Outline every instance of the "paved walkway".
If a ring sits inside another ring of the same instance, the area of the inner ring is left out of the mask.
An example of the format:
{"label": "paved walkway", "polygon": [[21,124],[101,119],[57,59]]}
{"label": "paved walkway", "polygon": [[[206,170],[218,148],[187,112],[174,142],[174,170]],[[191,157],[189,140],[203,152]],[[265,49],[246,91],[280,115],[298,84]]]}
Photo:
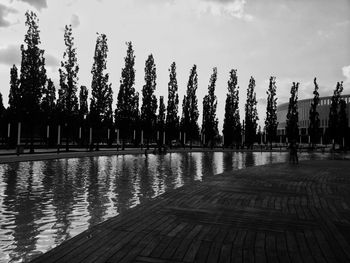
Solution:
{"label": "paved walkway", "polygon": [[32,262],[146,262],[150,263],[171,262],[350,262],[350,161],[306,161],[298,165],[280,164],[249,168],[216,176],[204,182],[171,191],[151,201],[131,209],[123,215],[112,218],[80,234],[36,259]]}

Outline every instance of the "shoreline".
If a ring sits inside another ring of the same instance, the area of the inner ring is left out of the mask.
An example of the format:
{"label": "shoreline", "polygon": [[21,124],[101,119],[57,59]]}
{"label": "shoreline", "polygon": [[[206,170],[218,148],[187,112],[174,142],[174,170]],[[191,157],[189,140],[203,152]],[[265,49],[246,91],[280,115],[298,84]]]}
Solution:
{"label": "shoreline", "polygon": [[[103,149],[98,151],[88,151],[84,148],[80,148],[71,150],[67,152],[65,151],[60,151],[58,154],[56,149],[50,148],[52,149],[37,149],[35,153],[31,154],[28,152],[23,153],[20,155],[16,155],[15,151],[6,150],[0,151],[0,164],[19,162],[35,161],[48,160],[60,159],[79,158],[87,157],[106,156],[121,155],[134,154],[145,154],[145,149],[133,148],[126,148],[125,150],[121,150],[116,148]],[[252,149],[244,149],[212,148],[214,149],[206,148],[178,148],[174,149],[168,149],[166,153],[198,152],[280,152],[280,153],[289,151],[285,148],[277,149]],[[148,154],[160,154],[158,153],[154,153],[152,148],[148,149]],[[316,150],[309,153],[322,153],[320,149]],[[308,152],[306,149],[300,152]],[[330,151],[328,150],[323,153],[327,153]]]}

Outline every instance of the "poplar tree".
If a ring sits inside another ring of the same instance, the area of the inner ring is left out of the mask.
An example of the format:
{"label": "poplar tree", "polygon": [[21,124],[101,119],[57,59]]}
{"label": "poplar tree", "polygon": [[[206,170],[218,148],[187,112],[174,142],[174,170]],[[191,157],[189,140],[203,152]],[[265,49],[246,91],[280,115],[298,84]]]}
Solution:
{"label": "poplar tree", "polygon": [[88,141],[86,141],[87,135],[86,137],[88,118],[89,114],[88,101],[88,90],[86,86],[82,85],[80,86],[79,97],[79,106],[78,115],[79,125],[79,129],[81,129],[82,134],[81,132],[80,142],[78,142],[82,145]]}
{"label": "poplar tree", "polygon": [[313,101],[312,99],[311,106],[309,112],[309,122],[308,133],[310,137],[310,140],[313,147],[318,141],[319,137],[319,133],[320,123],[319,114],[317,110],[318,105],[320,100],[318,90],[319,88],[315,77],[314,79],[314,85],[315,87],[313,92],[314,96]]}
{"label": "poplar tree", "polygon": [[44,54],[44,50],[40,49],[39,46],[41,42],[39,34],[40,32],[38,25],[39,20],[34,12],[30,12],[26,11],[26,20],[25,24],[28,28],[24,41],[26,45],[21,45],[22,60],[21,63],[20,86],[19,90],[20,96],[20,107],[19,111],[20,113],[19,120],[23,120],[28,125],[31,139],[30,152],[34,153],[34,129],[40,120],[40,104],[42,95],[42,91],[46,82],[46,74]]}
{"label": "poplar tree", "polygon": [[5,115],[6,111],[4,106],[3,103],[3,97],[1,93],[0,94],[0,136],[2,136],[3,138],[4,132],[4,128],[6,125],[5,119]]}
{"label": "poplar tree", "polygon": [[88,114],[88,91],[87,87],[82,85],[80,88],[79,97],[79,118],[82,122],[84,119]]}
{"label": "poplar tree", "polygon": [[56,90],[53,81],[50,79],[47,80],[47,84],[44,88],[43,91],[43,95],[41,103],[41,107],[46,123],[49,124],[52,122],[55,116],[56,110]]}
{"label": "poplar tree", "polygon": [[239,88],[237,85],[238,81],[237,80],[237,69],[233,69],[229,72],[230,76],[228,82],[228,92],[226,97],[225,108],[225,115],[224,120],[223,131],[225,146],[231,146],[234,144],[238,145],[241,139],[241,126],[240,122],[239,103]]}
{"label": "poplar tree", "polygon": [[[338,137],[340,142],[343,147],[345,147],[347,137],[348,135],[349,130],[348,123],[347,109],[346,102],[344,99],[341,99],[339,103],[339,112],[338,131]],[[343,140],[344,142],[345,144],[343,144]]]}
{"label": "poplar tree", "polygon": [[176,75],[176,64],[177,63],[173,62],[170,67],[169,71],[168,94],[168,100],[166,114],[166,124],[167,136],[170,142],[175,139],[176,139],[178,135],[179,125],[178,106],[179,102],[178,91],[178,87]]}
{"label": "poplar tree", "polygon": [[65,52],[63,54],[63,61],[61,61],[61,68],[59,69],[60,83],[59,97],[58,99],[60,102],[61,117],[58,123],[65,124],[66,142],[66,150],[69,151],[69,140],[70,134],[75,123],[73,120],[74,116],[77,116],[78,112],[77,84],[78,80],[78,75],[79,67],[77,62],[76,49],[74,46],[74,38],[72,35],[72,25],[67,26],[66,24],[64,35],[64,41],[66,48]]}
{"label": "poplar tree", "polygon": [[277,119],[277,108],[276,87],[276,78],[271,76],[270,78],[269,87],[267,93],[268,97],[267,98],[266,117],[265,122],[266,134],[266,138],[272,149],[272,143],[275,139],[276,141],[277,132],[277,128],[278,124]]}
{"label": "poplar tree", "polygon": [[110,126],[112,123],[112,103],[113,101],[111,84],[108,83],[109,79],[109,74],[105,73],[107,62],[107,55],[108,51],[107,38],[105,34],[99,34],[97,38],[94,57],[94,61],[91,72],[92,74],[91,92],[90,107],[90,120],[92,125],[95,129],[95,136],[97,144],[97,148],[98,150],[99,136],[100,136],[99,132],[102,125],[106,126]]}
{"label": "poplar tree", "polygon": [[19,114],[21,98],[20,91],[19,87],[20,83],[18,76],[18,72],[17,68],[14,64],[10,71],[10,87],[8,105],[9,103],[9,110],[11,118],[11,119],[15,119],[19,118]]}
{"label": "poplar tree", "polygon": [[5,109],[3,102],[3,97],[1,93],[0,94],[0,118],[2,118],[4,113]]}
{"label": "poplar tree", "polygon": [[245,107],[245,141],[249,149],[254,143],[256,136],[257,124],[258,118],[256,106],[257,104],[255,89],[255,81],[253,77],[251,77],[249,83],[247,91],[247,99]]}
{"label": "poplar tree", "polygon": [[121,72],[120,85],[115,113],[115,118],[116,126],[120,131],[121,137],[123,141],[123,149],[125,144],[125,141],[131,132],[132,129],[136,129],[139,116],[139,95],[137,91],[136,93],[134,88],[135,82],[135,71],[134,67],[135,63],[135,57],[132,42],[127,42],[127,53],[124,59],[125,65]]}
{"label": "poplar tree", "polygon": [[[163,131],[165,130],[165,126],[166,108],[164,102],[164,97],[162,96],[160,96],[159,103],[159,112],[157,118],[157,128],[159,132],[160,136],[158,137],[161,139],[163,135]],[[160,144],[162,144],[162,141],[164,140],[160,140]]]}
{"label": "poplar tree", "polygon": [[59,69],[60,83],[60,89],[59,93],[60,95],[59,99],[62,106],[63,116],[63,122],[70,124],[73,116],[77,114],[78,109],[77,87],[79,67],[77,62],[76,49],[74,46],[74,38],[72,35],[72,27],[70,24],[69,26],[65,25],[64,40],[66,48],[65,52],[63,54],[63,61],[61,61],[61,68]]}
{"label": "poplar tree", "polygon": [[[332,97],[329,115],[328,128],[328,132],[330,139],[334,140],[335,142],[338,138],[337,137],[337,130],[339,125],[338,121],[339,117],[338,114],[340,99],[341,94],[343,90],[343,82],[337,82],[337,84]],[[333,149],[335,147],[334,143],[333,145]]]}
{"label": "poplar tree", "polygon": [[217,77],[217,68],[215,67],[211,76],[208,88],[208,94],[204,96],[203,101],[203,115],[202,130],[202,134],[205,135],[207,145],[209,143],[212,149],[212,146],[213,148],[215,141],[214,143],[215,138],[218,134],[218,120],[216,116],[217,101],[217,97],[215,95],[215,89]]}
{"label": "poplar tree", "polygon": [[187,138],[190,140],[191,148],[192,146],[192,140],[197,139],[199,135],[198,119],[199,115],[198,108],[198,102],[197,98],[196,93],[198,86],[198,82],[197,67],[195,64],[191,69],[187,87],[186,95],[184,97],[182,107],[181,130],[186,133]]}
{"label": "poplar tree", "polygon": [[149,141],[151,137],[153,129],[155,128],[156,121],[157,99],[154,93],[156,86],[156,65],[155,65],[153,56],[151,53],[146,61],[145,66],[145,85],[143,86],[142,93],[141,120],[145,135],[147,139],[147,148],[149,148]]}
{"label": "poplar tree", "polygon": [[298,93],[299,83],[297,83],[293,82],[290,93],[291,95],[289,101],[288,110],[286,118],[286,134],[289,141],[289,142],[296,141],[297,141],[299,135],[298,116],[298,104],[297,106],[298,98]]}

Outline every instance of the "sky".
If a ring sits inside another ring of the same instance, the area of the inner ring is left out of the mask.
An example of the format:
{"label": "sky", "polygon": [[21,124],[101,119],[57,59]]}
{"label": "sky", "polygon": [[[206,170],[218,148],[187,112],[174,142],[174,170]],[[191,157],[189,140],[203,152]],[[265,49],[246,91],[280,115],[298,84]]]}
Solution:
{"label": "sky", "polygon": [[[191,67],[197,65],[199,83],[197,92],[199,111],[202,112],[202,99],[207,93],[210,76],[215,66],[218,70],[216,92],[218,103],[217,115],[219,119],[219,132],[222,128],[229,73],[230,69],[237,69],[240,98],[241,121],[244,117],[244,107],[249,80],[252,75],[255,79],[258,104],[259,124],[263,124],[265,118],[267,91],[270,76],[276,76],[278,103],[288,102],[292,82],[300,82],[299,99],[311,98],[314,87],[313,80],[317,76],[321,96],[331,96],[338,80],[344,82],[344,94],[350,94],[350,0],[344,0],[159,0],[0,0],[0,91],[3,95],[5,106],[8,101],[10,70],[13,64],[20,68],[20,45],[24,43],[24,36],[27,30],[25,26],[25,11],[34,11],[38,16],[41,41],[40,47],[45,50],[47,74],[59,89],[58,71],[65,47],[63,38],[65,25],[72,24],[79,67],[79,85],[85,85],[90,88],[92,79],[91,70],[97,33],[107,34],[109,51],[107,61],[107,69],[114,94],[114,109],[119,88],[121,71],[126,53],[126,41],[132,41],[136,57],[135,65],[136,73],[135,89],[141,93],[144,82],[144,73],[145,61],[150,53],[154,55],[157,71],[157,85],[155,95],[167,97],[167,86],[169,79],[169,68],[172,62],[176,61],[180,103],[179,107],[180,113]],[[201,114],[199,124],[203,123]]]}

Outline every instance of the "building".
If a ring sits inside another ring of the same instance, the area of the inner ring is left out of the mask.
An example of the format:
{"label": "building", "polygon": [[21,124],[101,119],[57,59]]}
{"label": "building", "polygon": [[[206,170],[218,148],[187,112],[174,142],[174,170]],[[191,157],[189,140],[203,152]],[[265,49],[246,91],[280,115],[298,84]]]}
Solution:
{"label": "building", "polygon": [[[313,98],[310,99],[298,100],[298,110],[299,126],[300,142],[308,143],[309,138],[308,134],[309,120],[309,112]],[[317,110],[319,114],[320,124],[320,129],[322,129],[322,137],[323,137],[328,126],[328,121],[331,103],[332,95],[327,97],[320,97],[320,101]],[[286,129],[286,117],[287,115],[289,102],[277,105],[277,119],[278,123],[277,134],[280,142],[285,142]],[[340,99],[344,99],[347,105],[347,110],[348,122],[350,125],[350,94],[348,95],[342,95]]]}

